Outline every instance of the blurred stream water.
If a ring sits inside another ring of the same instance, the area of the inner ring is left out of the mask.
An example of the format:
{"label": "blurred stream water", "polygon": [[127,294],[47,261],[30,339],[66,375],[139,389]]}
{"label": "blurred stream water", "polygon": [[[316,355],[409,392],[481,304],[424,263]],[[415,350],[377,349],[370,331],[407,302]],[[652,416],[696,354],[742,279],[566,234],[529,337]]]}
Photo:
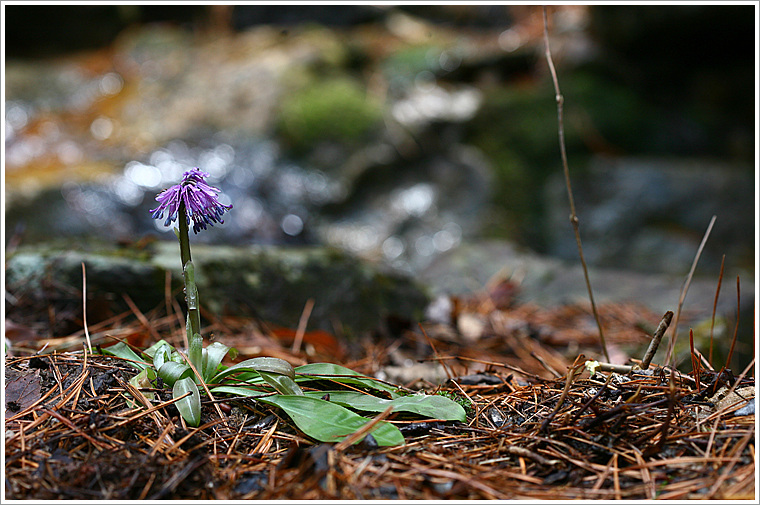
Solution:
{"label": "blurred stream water", "polygon": [[[217,37],[199,37],[168,24],[127,29],[109,48],[47,60],[13,60],[6,62],[5,139],[6,197],[6,244],[19,238],[28,243],[59,237],[130,242],[152,233],[171,240],[171,231],[149,217],[156,193],[178,181],[185,170],[196,166],[211,174],[210,182],[222,189],[221,201],[235,205],[224,224],[192,240],[230,244],[329,244],[416,273],[468,239],[494,236],[493,221],[509,195],[545,210],[545,251],[573,261],[576,254],[567,223],[564,196],[555,183],[529,194],[518,188],[504,194],[512,173],[546,171],[545,167],[500,166],[511,161],[490,158],[467,141],[467,123],[480,112],[494,106],[485,99],[493,71],[507,65],[504,54],[535,58],[540,45],[540,32],[529,37],[520,25],[475,33],[452,33],[407,17],[390,15],[382,31],[356,30],[349,34],[311,27],[282,31],[266,26]],[[605,265],[687,269],[702,229],[716,206],[723,212],[715,232],[728,247],[729,260],[746,264],[747,245],[733,249],[737,231],[752,226],[746,171],[736,178],[730,165],[698,193],[690,193],[689,179],[662,180],[670,169],[667,162],[606,163],[595,160],[606,186],[590,180],[578,185],[590,217],[585,222],[590,259]],[[294,130],[319,139],[305,148],[286,135],[290,126],[283,118],[298,93],[309,87],[337,95],[337,102],[304,102],[295,117],[306,121],[318,106],[344,106],[314,120],[310,130]],[[559,47],[578,62],[592,58],[597,50],[588,38],[586,12],[569,8],[556,35]],[[349,133],[366,131],[359,139],[319,138],[323,131]],[[662,188],[670,187],[680,195],[676,204],[656,206],[670,197]],[[533,112],[504,121],[526,123],[533,129]],[[536,86],[538,76],[515,73],[514,79],[534,79],[523,86]],[[484,66],[477,83],[464,76]],[[665,225],[639,238],[639,228]],[[551,150],[556,149],[555,124],[550,125]],[[625,252],[646,249],[639,258],[629,258]],[[360,90],[361,104],[351,102],[355,87]],[[620,177],[609,170],[621,165]],[[712,189],[721,191],[710,203]]]}
{"label": "blurred stream water", "polygon": [[[170,236],[172,231],[151,218],[147,210],[155,206],[154,197],[160,190],[176,183],[187,168],[198,167],[210,174],[209,182],[222,189],[221,201],[235,205],[224,225],[193,240],[231,244],[331,244],[371,258],[387,260],[403,271],[425,266],[435,254],[455,247],[467,231],[473,231],[488,197],[488,167],[475,151],[457,146],[435,145],[435,152],[404,158],[386,133],[350,150],[331,140],[317,145],[312,161],[291,155],[283,147],[271,109],[286,66],[307,66],[322,57],[323,48],[311,46],[308,34],[294,42],[286,42],[281,52],[261,50],[279,36],[268,31],[245,34],[223,44],[248,53],[218,61],[213,52],[221,42],[200,43],[185,49],[186,36],[171,29],[158,28],[127,35],[114,45],[114,54],[79,55],[54,62],[13,62],[8,65],[8,99],[6,106],[7,241],[19,233],[29,242],[58,237],[94,237],[109,241],[131,241],[149,233]],[[431,82],[432,74],[411,87],[388,112],[413,129],[442,117],[455,122],[471,117],[479,105],[478,93],[468,87],[451,93]],[[254,75],[260,76],[248,87],[235,84],[217,89],[207,73],[215,72],[216,81],[236,82]],[[208,67],[192,64],[193,55],[204,59]],[[441,64],[454,70],[453,62],[439,58]],[[235,111],[236,100],[247,106]],[[331,44],[330,34],[321,45]]]}

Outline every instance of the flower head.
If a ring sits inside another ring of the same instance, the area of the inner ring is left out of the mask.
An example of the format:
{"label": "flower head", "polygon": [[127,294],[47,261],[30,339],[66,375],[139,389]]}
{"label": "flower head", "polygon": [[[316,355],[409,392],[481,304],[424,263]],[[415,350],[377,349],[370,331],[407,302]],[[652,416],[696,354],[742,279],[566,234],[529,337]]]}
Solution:
{"label": "flower head", "polygon": [[181,182],[161,192],[156,198],[159,203],[158,207],[150,210],[154,219],[163,218],[165,212],[167,216],[164,225],[168,226],[178,218],[180,204],[183,203],[187,214],[188,220],[193,222],[193,230],[195,234],[201,229],[206,229],[207,225],[211,226],[215,223],[223,223],[222,215],[231,209],[232,205],[227,206],[220,203],[217,195],[220,190],[207,184],[204,179],[210,175],[196,168],[185,172]]}

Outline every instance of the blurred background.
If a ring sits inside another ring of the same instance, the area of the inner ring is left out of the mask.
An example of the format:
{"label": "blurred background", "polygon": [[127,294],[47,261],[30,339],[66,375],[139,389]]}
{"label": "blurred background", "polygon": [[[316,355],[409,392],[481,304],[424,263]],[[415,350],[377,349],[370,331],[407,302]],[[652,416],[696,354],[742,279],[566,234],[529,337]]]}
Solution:
{"label": "blurred background", "polygon": [[[230,244],[327,244],[416,275],[464,244],[495,240],[571,262],[578,262],[559,156],[555,97],[544,55],[542,14],[539,6],[335,6],[7,5],[5,12],[5,249],[55,238],[70,239],[79,247],[91,240],[131,242],[151,236],[174,241],[171,231],[149,217],[156,193],[173,184],[191,167],[201,167],[234,207],[223,225],[192,240]],[[755,6],[554,6],[549,9],[552,50],[565,100],[565,133],[586,258],[592,266],[686,275],[712,214],[718,218],[697,270],[715,280],[724,254],[728,272],[754,272],[755,196]]]}

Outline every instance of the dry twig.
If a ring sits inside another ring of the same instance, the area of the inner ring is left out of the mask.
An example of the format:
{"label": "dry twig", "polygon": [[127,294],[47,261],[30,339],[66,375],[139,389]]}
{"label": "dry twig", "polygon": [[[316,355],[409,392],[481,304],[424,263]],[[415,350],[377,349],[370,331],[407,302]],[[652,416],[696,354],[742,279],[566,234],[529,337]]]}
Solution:
{"label": "dry twig", "polygon": [[545,54],[550,70],[555,90],[555,96],[557,104],[558,118],[558,128],[560,148],[563,170],[570,208],[570,219],[574,232],[584,276],[593,313],[598,329],[603,352],[606,362],[610,361],[601,322],[594,299],[587,266],[583,252],[579,229],[579,221],[576,211],[571,186],[564,134],[563,106],[564,98],[560,91],[557,75],[553,61],[549,42],[547,9],[543,6]]}

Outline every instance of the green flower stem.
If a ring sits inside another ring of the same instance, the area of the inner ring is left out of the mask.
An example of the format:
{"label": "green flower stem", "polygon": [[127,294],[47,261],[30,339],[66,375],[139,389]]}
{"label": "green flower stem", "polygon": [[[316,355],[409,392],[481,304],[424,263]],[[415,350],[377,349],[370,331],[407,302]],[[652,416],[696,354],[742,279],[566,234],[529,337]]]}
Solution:
{"label": "green flower stem", "polygon": [[179,233],[178,234],[185,287],[185,295],[188,312],[187,316],[188,352],[188,357],[199,372],[202,368],[202,338],[200,330],[200,315],[198,293],[194,277],[194,267],[191,258],[189,239],[189,225],[184,202],[180,202],[178,214]]}

